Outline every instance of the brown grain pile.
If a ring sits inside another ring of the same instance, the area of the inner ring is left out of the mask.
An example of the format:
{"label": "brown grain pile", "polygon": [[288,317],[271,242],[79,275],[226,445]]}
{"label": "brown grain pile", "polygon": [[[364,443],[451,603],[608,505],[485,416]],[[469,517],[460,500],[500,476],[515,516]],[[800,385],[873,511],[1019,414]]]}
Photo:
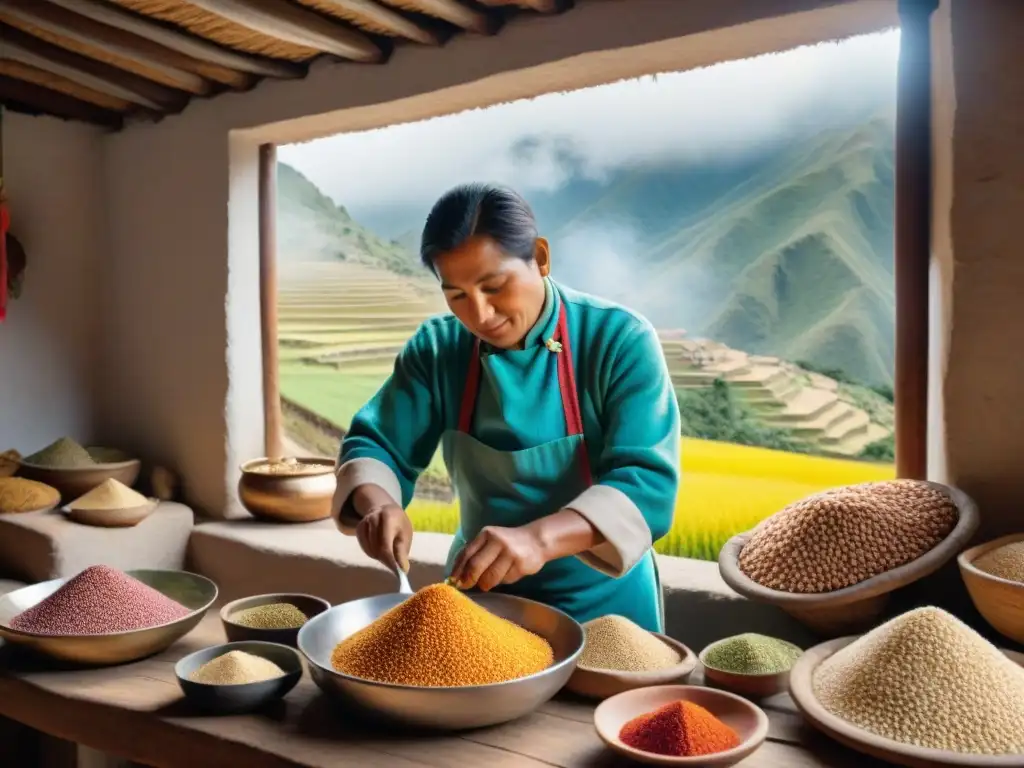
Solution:
{"label": "brown grain pile", "polygon": [[955,506],[947,495],[921,482],[905,480],[866,483],[838,488],[814,495],[788,506],[759,525],[739,554],[739,568],[750,578],[765,587],[791,593],[824,593],[848,587],[912,561],[935,547],[954,529],[958,518]]}
{"label": "brown grain pile", "polygon": [[0,514],[26,512],[55,507],[61,496],[57,490],[45,484],[18,477],[1,477],[0,482]]}
{"label": "brown grain pile", "polygon": [[999,755],[1024,753],[1024,670],[969,627],[942,609],[926,607],[898,616],[865,635],[823,661],[814,672],[812,682],[815,695],[828,712],[867,731],[909,745],[972,754]]}
{"label": "brown grain pile", "polygon": [[974,566],[984,572],[997,577],[1024,584],[1024,540],[1004,545],[984,554],[973,562]]}
{"label": "brown grain pile", "polygon": [[373,623],[338,644],[332,655],[332,665],[338,672],[363,679],[395,684],[426,687],[453,687],[499,683],[531,675],[548,668],[554,661],[553,650],[546,640],[505,619],[491,613],[454,588],[443,584],[436,584],[424,588],[380,617]]}

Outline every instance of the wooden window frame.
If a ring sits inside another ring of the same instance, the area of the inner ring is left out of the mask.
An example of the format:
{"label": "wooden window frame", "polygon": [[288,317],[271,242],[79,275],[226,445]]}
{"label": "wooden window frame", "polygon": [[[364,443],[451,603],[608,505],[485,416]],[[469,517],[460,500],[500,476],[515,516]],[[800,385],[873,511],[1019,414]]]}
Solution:
{"label": "wooden window frame", "polygon": [[[894,379],[896,464],[898,478],[927,479],[929,316],[929,275],[931,256],[931,47],[930,20],[939,0],[899,0],[901,39],[898,73],[895,151],[895,375]],[[276,239],[276,145],[268,143],[259,147],[259,243],[265,449],[267,457],[283,456],[284,435],[279,380]]]}

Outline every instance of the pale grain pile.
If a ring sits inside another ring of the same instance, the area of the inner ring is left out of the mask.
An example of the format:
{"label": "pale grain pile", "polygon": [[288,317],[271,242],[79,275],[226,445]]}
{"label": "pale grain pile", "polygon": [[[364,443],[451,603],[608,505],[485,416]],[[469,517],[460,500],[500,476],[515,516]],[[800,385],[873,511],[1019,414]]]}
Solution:
{"label": "pale grain pile", "polygon": [[298,459],[290,457],[285,459],[273,460],[249,467],[246,471],[256,474],[278,476],[295,476],[325,474],[333,472],[333,468],[325,464],[303,462]]}
{"label": "pale grain pile", "polygon": [[975,567],[984,572],[997,577],[1024,584],[1024,541],[1019,541],[1002,546],[987,553],[972,562]]}
{"label": "pale grain pile", "polygon": [[866,483],[839,488],[814,495],[788,506],[759,525],[740,552],[739,567],[750,578],[765,587],[791,593],[824,593],[848,587],[912,561],[935,547],[952,531],[957,521],[957,510],[947,495],[920,482],[905,480]]}
{"label": "pale grain pile", "polygon": [[554,662],[553,650],[546,640],[507,620],[491,613],[454,588],[443,584],[436,584],[424,588],[380,617],[376,621],[338,644],[332,653],[332,665],[338,672],[364,679],[387,683],[426,687],[449,687],[490,684],[521,678],[544,670]]}
{"label": "pale grain pile", "polygon": [[737,674],[762,675],[773,675],[789,671],[803,652],[801,648],[785,641],[756,633],[746,633],[722,640],[710,646],[702,655],[702,660],[707,667]]}
{"label": "pale grain pile", "polygon": [[68,507],[72,509],[85,510],[113,510],[130,509],[147,505],[149,501],[146,497],[114,479],[110,478],[70,503]]}
{"label": "pale grain pile", "polygon": [[272,603],[241,610],[230,617],[230,621],[245,627],[259,629],[289,629],[298,628],[304,625],[309,618],[301,610],[292,604],[284,603]]}
{"label": "pale grain pile", "polygon": [[0,477],[0,514],[28,512],[56,506],[60,499],[60,493],[55,489],[45,484],[18,477]]}
{"label": "pale grain pile", "polygon": [[624,617],[615,615],[609,615],[584,623],[585,643],[577,665],[585,668],[632,672],[642,672],[668,668],[679,664],[681,660],[679,653],[655,636]]}
{"label": "pale grain pile", "polygon": [[961,753],[995,755],[1024,753],[1024,670],[965,624],[940,608],[926,607],[903,614],[876,628],[821,663],[812,677],[815,696],[830,713],[872,733],[906,744]]}
{"label": "pale grain pile", "polygon": [[259,682],[283,676],[285,672],[270,660],[238,650],[232,650],[204,664],[191,673],[189,679],[195,682],[217,685],[233,685]]}
{"label": "pale grain pile", "polygon": [[96,465],[96,463],[90,453],[73,439],[64,436],[37,452],[25,458],[24,462],[41,466],[63,469],[82,468]]}

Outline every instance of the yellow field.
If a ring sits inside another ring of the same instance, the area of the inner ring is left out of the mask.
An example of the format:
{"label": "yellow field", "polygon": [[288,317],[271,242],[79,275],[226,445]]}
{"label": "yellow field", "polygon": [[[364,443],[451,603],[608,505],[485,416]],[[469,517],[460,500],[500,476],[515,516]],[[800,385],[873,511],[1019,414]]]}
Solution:
{"label": "yellow field", "polygon": [[[715,560],[721,547],[730,536],[752,527],[787,504],[821,490],[840,485],[893,478],[895,473],[892,465],[823,458],[723,443],[684,438],[681,442],[682,458],[682,481],[671,532],[655,544],[657,551],[663,554]],[[415,499],[408,509],[416,530],[454,533],[458,518],[458,506]]]}

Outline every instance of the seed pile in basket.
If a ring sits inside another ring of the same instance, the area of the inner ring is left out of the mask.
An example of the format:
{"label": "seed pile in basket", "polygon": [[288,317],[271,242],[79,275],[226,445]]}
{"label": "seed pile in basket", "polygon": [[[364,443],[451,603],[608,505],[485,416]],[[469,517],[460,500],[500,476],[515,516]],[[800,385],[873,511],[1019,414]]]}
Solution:
{"label": "seed pile in basket", "polygon": [[768,588],[791,593],[825,593],[851,586],[910,562],[925,554],[946,538],[957,523],[957,509],[946,494],[921,482],[904,480],[865,483],[833,489],[801,500],[773,515],[758,526],[740,552],[739,567],[752,580]]}
{"label": "seed pile in basket", "polygon": [[264,681],[283,676],[285,672],[273,662],[267,659],[241,651],[232,650],[207,662],[192,672],[188,679],[195,682],[218,685],[244,684]]}
{"label": "seed pile in basket", "polygon": [[272,603],[242,610],[230,616],[230,621],[248,628],[263,629],[291,629],[298,628],[304,625],[309,618],[297,607],[288,603]]}
{"label": "seed pile in basket", "polygon": [[622,616],[609,615],[584,623],[585,643],[578,664],[583,668],[631,672],[643,672],[669,668],[679,664],[681,660],[679,653],[654,635]]}
{"label": "seed pile in basket", "polygon": [[1004,545],[984,554],[973,562],[974,566],[984,572],[997,577],[1024,584],[1024,540]]}
{"label": "seed pile in basket", "polygon": [[689,757],[719,753],[739,746],[741,742],[735,731],[706,709],[689,701],[676,701],[663,706],[652,712],[637,717],[627,722],[620,730],[619,738],[626,745],[645,752],[670,756]]}
{"label": "seed pile in basket", "polygon": [[931,606],[900,615],[850,644],[821,663],[813,675],[813,689],[818,700],[832,714],[873,733],[909,745],[970,754],[996,755],[1024,753],[1024,669],[1011,661],[993,645],[949,613]]}
{"label": "seed pile in basket", "polygon": [[785,641],[756,633],[746,633],[722,640],[712,645],[702,654],[703,664],[714,669],[735,674],[764,675],[780,674],[791,669],[793,665],[803,652],[801,648]]}
{"label": "seed pile in basket", "polygon": [[168,623],[192,613],[189,609],[138,580],[112,567],[101,565],[87,568],[71,579],[46,599],[14,617],[10,626],[15,630],[46,635],[91,635],[136,630]]}
{"label": "seed pile in basket", "polygon": [[338,644],[332,653],[332,665],[338,672],[377,682],[428,687],[451,687],[497,683],[524,677],[544,670],[554,662],[553,650],[546,640],[507,620],[491,613],[454,588],[443,584],[436,584],[424,588],[380,617],[376,621]]}

